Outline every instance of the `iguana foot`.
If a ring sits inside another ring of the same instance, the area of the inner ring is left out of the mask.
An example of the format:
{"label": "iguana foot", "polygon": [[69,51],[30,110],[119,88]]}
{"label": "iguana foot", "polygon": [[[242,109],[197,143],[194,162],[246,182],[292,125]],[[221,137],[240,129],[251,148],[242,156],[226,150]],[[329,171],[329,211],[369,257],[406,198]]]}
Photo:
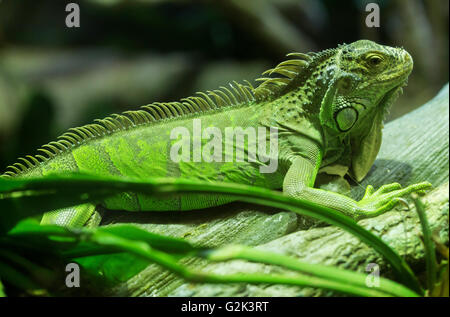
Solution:
{"label": "iguana foot", "polygon": [[420,183],[414,184],[404,188],[398,183],[394,183],[381,186],[376,192],[371,185],[367,186],[364,196],[357,204],[354,213],[355,220],[361,220],[359,219],[374,217],[392,209],[395,205],[401,201],[402,197],[414,192],[422,193],[433,186],[428,182],[422,182]]}

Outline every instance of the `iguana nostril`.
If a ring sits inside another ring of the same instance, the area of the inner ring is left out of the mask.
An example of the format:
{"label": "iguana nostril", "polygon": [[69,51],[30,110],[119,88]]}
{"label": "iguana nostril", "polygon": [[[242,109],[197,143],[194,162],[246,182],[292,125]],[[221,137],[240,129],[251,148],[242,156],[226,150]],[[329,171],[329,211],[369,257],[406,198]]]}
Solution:
{"label": "iguana nostril", "polygon": [[403,58],[404,62],[411,66],[412,69],[413,64],[413,60],[411,55],[406,51],[404,49],[403,54]]}

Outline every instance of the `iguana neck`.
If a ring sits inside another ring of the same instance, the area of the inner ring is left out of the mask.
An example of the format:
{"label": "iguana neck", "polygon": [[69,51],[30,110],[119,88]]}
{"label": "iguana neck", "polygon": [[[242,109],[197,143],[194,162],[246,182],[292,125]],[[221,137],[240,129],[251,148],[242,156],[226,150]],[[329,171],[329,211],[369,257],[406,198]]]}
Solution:
{"label": "iguana neck", "polygon": [[315,64],[311,65],[309,71],[304,73],[308,78],[299,78],[303,83],[296,88],[277,98],[268,102],[261,114],[260,123],[267,126],[275,126],[283,130],[289,130],[294,133],[315,138],[318,142],[316,135],[321,134],[320,146],[325,147],[326,145],[325,138],[334,138],[339,136],[331,134],[331,131],[325,132],[319,118],[320,109],[322,102],[330,83],[334,69],[334,56],[330,50]]}

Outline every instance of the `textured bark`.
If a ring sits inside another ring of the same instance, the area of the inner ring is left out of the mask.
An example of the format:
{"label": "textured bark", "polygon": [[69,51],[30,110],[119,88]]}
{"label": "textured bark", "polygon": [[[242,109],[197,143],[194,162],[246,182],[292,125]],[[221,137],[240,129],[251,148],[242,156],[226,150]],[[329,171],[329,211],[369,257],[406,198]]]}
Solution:
{"label": "textured bark", "polygon": [[[147,230],[168,235],[183,237],[194,243],[213,246],[235,243],[250,245],[262,249],[289,255],[309,263],[320,263],[363,272],[369,262],[379,264],[382,276],[391,278],[390,271],[384,260],[372,249],[341,229],[331,226],[299,230],[298,217],[294,213],[240,203],[233,204],[202,211],[160,214],[148,213],[138,215],[118,212],[110,213],[105,223],[129,222],[138,223]],[[351,194],[355,199],[360,197],[366,185],[371,184],[376,188],[387,183],[398,182],[405,185],[426,180],[431,182],[435,189],[425,196],[426,210],[432,230],[436,230],[444,243],[448,244],[448,185],[449,171],[448,84],[434,99],[418,109],[386,125],[381,149],[373,168],[360,186],[354,184]],[[126,282],[108,291],[108,295],[123,296],[302,296],[332,295],[332,293],[314,289],[275,285],[254,285],[238,284],[218,285],[185,283],[182,279],[155,265],[149,265],[146,269]],[[393,210],[375,218],[363,220],[358,223],[378,235],[404,257],[419,276],[424,269],[424,251],[420,236],[421,230],[416,212],[412,206],[410,211]],[[281,268],[241,261],[207,264],[200,260],[188,260],[189,265],[220,274],[243,272],[280,272]]]}

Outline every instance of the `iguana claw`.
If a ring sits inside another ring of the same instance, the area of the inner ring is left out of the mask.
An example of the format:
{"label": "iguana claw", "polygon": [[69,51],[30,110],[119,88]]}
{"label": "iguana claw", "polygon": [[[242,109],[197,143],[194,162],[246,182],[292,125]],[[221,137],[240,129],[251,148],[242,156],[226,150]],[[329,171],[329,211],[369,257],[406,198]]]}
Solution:
{"label": "iguana claw", "polygon": [[403,189],[399,183],[394,183],[381,186],[376,192],[371,185],[367,186],[364,196],[357,204],[355,219],[357,220],[377,216],[385,212],[390,210],[402,200],[402,197],[415,192],[423,192],[433,186],[428,182],[423,182],[411,185],[410,185]]}

